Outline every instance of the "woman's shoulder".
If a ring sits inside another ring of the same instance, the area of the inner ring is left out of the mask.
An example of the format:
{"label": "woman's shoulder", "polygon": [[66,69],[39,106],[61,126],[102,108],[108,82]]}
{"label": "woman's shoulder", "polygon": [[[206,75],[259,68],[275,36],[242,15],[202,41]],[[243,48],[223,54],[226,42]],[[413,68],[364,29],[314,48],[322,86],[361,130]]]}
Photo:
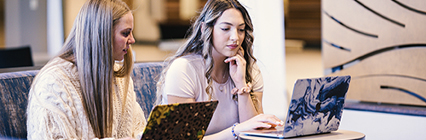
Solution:
{"label": "woman's shoulder", "polygon": [[177,58],[175,61],[177,60],[190,62],[194,62],[203,61],[203,59],[201,55],[195,54],[187,54],[189,55],[185,55]]}
{"label": "woman's shoulder", "polygon": [[74,64],[70,62],[59,57],[56,57],[51,60],[40,70],[39,74],[52,74],[60,72],[71,73],[73,73],[77,71],[77,70]]}
{"label": "woman's shoulder", "polygon": [[261,72],[260,73],[260,68],[257,63],[253,63],[252,68],[252,72],[257,73],[255,74],[260,74]]}
{"label": "woman's shoulder", "polygon": [[185,66],[183,65],[192,66],[198,67],[204,65],[204,60],[201,55],[194,54],[190,54],[188,55],[182,56],[178,58],[175,59],[172,64],[180,66]]}
{"label": "woman's shoulder", "polygon": [[48,62],[40,71],[36,76],[34,80],[33,87],[31,88],[42,89],[40,88],[56,87],[61,84],[70,84],[74,82],[72,81],[78,80],[78,77],[77,70],[74,64],[65,60],[61,58],[57,57]]}
{"label": "woman's shoulder", "polygon": [[72,100],[74,96],[79,96],[77,95],[71,95],[71,93],[78,93],[78,78],[77,74],[72,72],[74,68],[72,63],[67,61],[60,58],[55,58],[50,61],[45,66],[39,73],[34,80],[30,90],[30,96],[37,97],[39,104],[56,104],[67,103]]}

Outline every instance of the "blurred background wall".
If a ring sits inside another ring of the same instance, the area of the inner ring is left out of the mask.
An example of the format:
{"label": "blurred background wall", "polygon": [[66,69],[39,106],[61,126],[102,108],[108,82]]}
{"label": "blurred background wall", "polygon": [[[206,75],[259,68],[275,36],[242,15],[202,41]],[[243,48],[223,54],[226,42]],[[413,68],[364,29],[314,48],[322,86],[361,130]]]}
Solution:
{"label": "blurred background wall", "polygon": [[[189,27],[192,18],[196,16],[207,0],[123,0],[129,4],[134,11],[135,21],[135,27],[134,32],[137,43],[158,45],[161,46],[161,41],[166,42],[167,40],[178,41],[184,37]],[[48,3],[52,3],[52,0],[0,0],[0,48],[5,48],[26,45],[30,45],[33,52],[41,55],[36,55],[35,60],[41,61],[50,58],[48,57],[40,58],[36,56],[50,56],[53,54],[47,55],[42,54],[46,52],[48,47],[46,31],[48,27],[46,26],[48,17],[47,12]],[[286,45],[286,49],[292,48],[299,50],[305,47],[309,47],[320,48],[320,0],[306,0],[302,1],[290,0],[283,0],[285,17],[285,32]],[[62,16],[51,20],[62,21],[62,29],[54,29],[61,30],[64,41],[67,36],[77,14],[80,8],[86,0],[60,0],[62,11],[60,11]],[[173,51],[173,45],[172,48],[165,48]]]}

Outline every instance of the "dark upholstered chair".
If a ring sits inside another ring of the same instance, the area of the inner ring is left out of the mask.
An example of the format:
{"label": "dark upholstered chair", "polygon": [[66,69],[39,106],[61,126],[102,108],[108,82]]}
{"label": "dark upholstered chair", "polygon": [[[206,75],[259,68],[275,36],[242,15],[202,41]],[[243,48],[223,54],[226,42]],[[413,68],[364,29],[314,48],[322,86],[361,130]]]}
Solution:
{"label": "dark upholstered chair", "polygon": [[156,99],[156,85],[163,68],[163,63],[161,62],[151,62],[149,63],[135,63],[133,70],[132,78],[134,83],[134,88],[136,95],[136,100],[140,105],[145,114],[145,117],[148,118],[151,111],[155,103]]}
{"label": "dark upholstered chair", "polygon": [[[39,70],[30,70],[26,71],[12,72],[4,73],[0,73],[0,139],[26,139],[27,135],[26,126],[26,110],[28,102],[28,95],[30,88],[32,82]],[[135,63],[133,70],[132,76],[134,83],[134,89],[136,93],[137,101],[141,106],[144,111],[146,118],[147,118],[153,106],[156,99],[156,84],[163,67],[163,63],[159,62],[152,62],[148,63]]]}
{"label": "dark upholstered chair", "polygon": [[29,90],[34,77],[38,72],[38,70],[33,70],[31,71],[26,71],[7,73],[0,73],[0,107],[0,124],[0,137],[25,138],[27,134],[26,127],[26,110]]}
{"label": "dark upholstered chair", "polygon": [[27,66],[34,66],[32,58],[31,50],[30,46],[23,46],[25,47],[0,49],[0,68],[20,67]]}

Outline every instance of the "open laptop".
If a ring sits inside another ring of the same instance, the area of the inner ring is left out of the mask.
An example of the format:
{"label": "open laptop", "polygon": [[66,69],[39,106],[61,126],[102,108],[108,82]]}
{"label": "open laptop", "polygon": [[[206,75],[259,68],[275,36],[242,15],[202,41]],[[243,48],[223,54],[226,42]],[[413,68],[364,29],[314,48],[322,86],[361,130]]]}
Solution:
{"label": "open laptop", "polygon": [[342,114],[344,102],[351,78],[350,76],[337,76],[333,77],[326,77],[306,79],[298,79],[295,84],[290,105],[289,106],[287,117],[284,126],[278,127],[271,129],[264,129],[242,132],[242,134],[254,136],[262,136],[278,138],[286,138],[310,135],[323,133],[327,133],[338,130]]}
{"label": "open laptop", "polygon": [[148,119],[147,124],[143,133],[141,140],[174,139],[202,139],[213,115],[219,101],[207,101],[205,102],[181,103],[162,105],[158,105],[152,110]]}

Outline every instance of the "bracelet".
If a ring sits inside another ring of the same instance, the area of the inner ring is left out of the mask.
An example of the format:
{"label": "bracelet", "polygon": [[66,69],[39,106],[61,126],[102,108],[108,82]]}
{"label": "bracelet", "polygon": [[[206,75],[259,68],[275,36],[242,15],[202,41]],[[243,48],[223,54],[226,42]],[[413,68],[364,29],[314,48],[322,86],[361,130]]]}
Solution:
{"label": "bracelet", "polygon": [[245,87],[241,88],[241,89],[237,91],[237,95],[238,94],[250,93],[251,92],[251,88],[249,87]]}
{"label": "bracelet", "polygon": [[237,139],[238,139],[238,135],[235,134],[234,130],[235,126],[239,124],[240,123],[234,123],[232,127],[232,131],[231,131],[234,138]]}
{"label": "bracelet", "polygon": [[236,88],[236,87],[231,90],[231,92],[233,95],[237,95],[247,93],[251,93],[252,91],[252,87],[251,83],[247,83],[249,84],[246,84],[246,86],[241,88],[241,89]]}

